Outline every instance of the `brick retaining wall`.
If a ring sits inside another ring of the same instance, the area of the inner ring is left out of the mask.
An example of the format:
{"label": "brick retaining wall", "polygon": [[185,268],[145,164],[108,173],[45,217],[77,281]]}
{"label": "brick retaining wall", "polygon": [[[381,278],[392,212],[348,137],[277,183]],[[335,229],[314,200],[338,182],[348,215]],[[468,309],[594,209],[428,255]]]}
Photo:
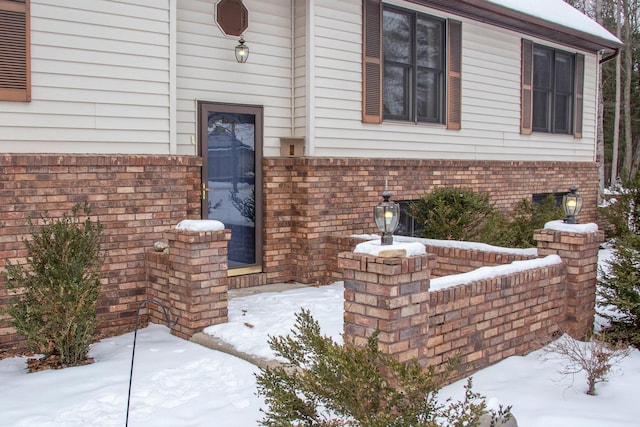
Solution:
{"label": "brick retaining wall", "polygon": [[543,229],[535,232],[534,237],[537,241],[539,257],[557,253],[567,265],[567,316],[569,322],[567,332],[573,336],[581,338],[590,335],[593,329],[595,310],[598,261],[599,244],[604,241],[604,232],[600,230],[592,233],[573,233],[562,231]]}
{"label": "brick retaining wall", "polygon": [[432,277],[437,277],[455,274],[463,273],[485,266],[492,266],[508,264],[514,261],[518,261],[536,258],[536,255],[524,255],[515,253],[486,251],[475,249],[458,248],[446,246],[428,245],[427,252],[436,255],[437,262],[435,267],[432,272]]}
{"label": "brick retaining wall", "polygon": [[[263,164],[265,204],[263,273],[229,278],[228,285],[233,288],[293,281],[318,284],[328,283],[341,277],[335,261],[339,252],[346,249],[336,244],[331,236],[376,233],[371,214],[387,179],[395,201],[416,199],[438,186],[458,186],[491,193],[493,201],[499,209],[507,209],[519,200],[534,193],[563,192],[572,184],[578,184],[585,201],[581,221],[594,220],[597,191],[597,168],[595,164],[547,162],[514,162],[307,158],[265,158]],[[2,154],[0,161],[0,270],[6,259],[23,262],[25,255],[21,239],[28,235],[27,218],[48,212],[50,217],[59,217],[77,202],[87,201],[92,209],[92,216],[104,223],[106,260],[103,272],[102,292],[98,305],[98,320],[101,333],[109,335],[132,329],[138,304],[146,298],[145,257],[152,244],[184,218],[200,218],[199,188],[202,159],[189,156],[35,154]],[[20,340],[6,324],[0,322],[0,348],[13,345]],[[0,308],[6,304],[8,292],[0,277]]]}
{"label": "brick retaining wall", "polygon": [[461,378],[512,355],[524,355],[549,341],[551,337],[567,329],[566,316],[566,267],[563,263],[469,283],[430,292],[429,309],[429,336],[426,355],[429,364],[438,365],[453,357],[459,357],[460,365],[456,378]]}
{"label": "brick retaining wall", "polygon": [[[227,245],[231,235],[230,230],[198,232],[172,230],[164,234],[169,245],[165,252],[147,252],[147,276],[149,284],[148,297],[158,301],[170,310],[171,316],[177,317],[177,324],[171,328],[172,333],[184,339],[189,339],[196,333],[208,326],[228,322],[228,309]],[[149,316],[153,322],[162,324],[166,322],[161,311],[152,309]]]}
{"label": "brick retaining wall", "polygon": [[[431,277],[437,277],[468,272],[480,267],[507,264],[511,262],[537,258],[535,254],[530,255],[522,254],[516,252],[483,250],[473,248],[453,247],[444,240],[440,246],[435,239],[433,243],[425,246],[427,252],[436,256],[431,272]],[[338,257],[341,252],[353,251],[357,244],[366,241],[366,238],[334,235],[327,238],[327,270],[331,282],[343,279],[343,271],[338,265]]]}
{"label": "brick retaining wall", "polygon": [[[416,358],[423,366],[443,366],[449,359],[458,358],[460,368],[451,379],[458,379],[512,355],[523,355],[539,347],[556,335],[565,332],[578,339],[584,339],[593,331],[595,303],[598,246],[603,237],[603,232],[576,232],[543,229],[536,231],[539,256],[554,255],[542,263],[535,260],[521,261],[527,263],[500,275],[500,271],[445,276],[431,280],[431,273],[439,262],[434,253],[404,258],[385,258],[345,251],[338,255],[338,267],[344,270],[345,308],[344,342],[362,346],[375,330],[380,330],[380,348],[402,361]],[[484,259],[492,254],[479,255],[482,251],[457,249],[453,253],[467,260]]]}
{"label": "brick retaining wall", "polygon": [[[98,219],[104,226],[103,248],[106,256],[102,276],[102,287],[97,309],[99,329],[106,336],[133,329],[137,307],[146,296],[145,254],[155,240],[161,239],[164,233],[185,218],[198,218],[200,214],[199,188],[201,159],[196,157],[176,156],[94,155],[79,155],[5,154],[0,156],[0,270],[4,267],[6,260],[24,261],[25,253],[22,239],[29,235],[28,218],[46,214],[52,217],[60,217],[78,202],[88,202],[92,211],[91,218]],[[21,340],[5,323],[0,322],[0,348],[13,346]],[[8,297],[4,279],[0,278],[0,307],[4,306]]]}
{"label": "brick retaining wall", "polygon": [[448,360],[456,358],[460,364],[449,380],[453,381],[513,355],[524,355],[549,341],[554,336],[568,329],[566,267],[564,263],[546,266],[430,291],[429,267],[434,265],[435,258],[432,254],[401,259],[385,259],[361,254],[341,253],[339,263],[345,270],[345,315],[344,338],[346,343],[362,345],[376,329],[380,331],[379,344],[381,349],[402,361],[416,359],[424,366],[443,367]]}

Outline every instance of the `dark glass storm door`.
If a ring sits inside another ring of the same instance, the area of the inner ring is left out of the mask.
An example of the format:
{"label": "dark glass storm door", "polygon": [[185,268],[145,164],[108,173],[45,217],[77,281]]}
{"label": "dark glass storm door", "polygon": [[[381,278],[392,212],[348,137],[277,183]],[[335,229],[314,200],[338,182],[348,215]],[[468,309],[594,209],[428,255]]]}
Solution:
{"label": "dark glass storm door", "polygon": [[228,259],[229,275],[241,275],[262,272],[262,139],[263,107],[199,102],[199,131],[200,149],[203,159],[201,190],[202,208],[202,218],[221,221],[231,232],[231,239],[228,244]]}

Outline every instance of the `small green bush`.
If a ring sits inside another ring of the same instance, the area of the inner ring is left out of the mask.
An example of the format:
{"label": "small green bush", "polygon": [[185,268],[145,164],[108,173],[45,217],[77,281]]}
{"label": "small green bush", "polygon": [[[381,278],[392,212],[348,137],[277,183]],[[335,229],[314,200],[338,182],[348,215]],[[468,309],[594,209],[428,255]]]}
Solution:
{"label": "small green bush", "polygon": [[440,403],[437,398],[439,383],[433,368],[425,370],[417,362],[401,363],[378,349],[377,334],[370,337],[365,348],[338,345],[331,338],[320,335],[319,325],[305,309],[296,316],[296,323],[292,336],[270,338],[270,345],[277,355],[286,359],[290,365],[273,368],[262,368],[257,376],[258,393],[264,396],[267,407],[261,425],[274,427],[293,426],[316,426],[403,427],[478,426],[483,414],[490,414],[496,423],[499,417],[506,421],[510,416],[510,408],[487,412],[485,398],[471,391],[471,379],[467,383],[465,397],[462,401]]}
{"label": "small green bush", "polygon": [[557,205],[554,195],[548,195],[541,204],[536,204],[527,199],[520,200],[515,206],[513,211],[505,214],[495,209],[491,204],[488,195],[478,194],[471,190],[448,187],[441,187],[409,205],[408,212],[415,220],[424,226],[421,237],[445,240],[460,240],[486,243],[497,246],[523,248],[535,246],[533,235],[534,231],[543,227],[546,222],[563,218],[562,208]]}
{"label": "small green bush", "polygon": [[[66,214],[60,219],[43,219],[43,225],[37,228],[30,219],[31,240],[23,239],[27,254],[27,267],[8,261],[4,274],[9,289],[13,294],[5,311],[10,317],[9,322],[19,334],[25,336],[31,349],[44,355],[50,366],[57,367],[71,366],[83,363],[87,360],[89,347],[96,324],[96,303],[99,293],[99,277],[102,260],[100,246],[103,227],[99,222],[94,223],[88,216],[90,212],[87,204],[73,206],[71,217]],[[86,217],[82,224],[80,219],[81,210]]]}
{"label": "small green bush", "polygon": [[479,241],[492,245],[499,246],[517,248],[526,248],[535,246],[534,231],[543,228],[547,222],[564,218],[563,209],[557,205],[554,195],[548,195],[540,204],[536,204],[528,199],[521,199],[515,206],[513,212],[506,214],[496,212],[489,218],[480,234]]}
{"label": "small green bush", "polygon": [[488,218],[495,210],[490,203],[488,194],[480,194],[468,189],[449,187],[440,187],[409,205],[408,212],[416,221],[424,226],[421,237],[434,239],[449,240],[475,241],[480,234]]}

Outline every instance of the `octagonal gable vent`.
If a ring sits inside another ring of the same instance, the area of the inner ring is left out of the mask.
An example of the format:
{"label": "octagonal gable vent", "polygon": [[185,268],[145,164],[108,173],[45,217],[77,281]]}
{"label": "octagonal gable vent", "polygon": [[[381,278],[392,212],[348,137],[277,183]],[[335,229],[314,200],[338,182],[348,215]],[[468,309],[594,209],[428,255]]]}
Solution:
{"label": "octagonal gable vent", "polygon": [[247,9],[241,0],[220,0],[216,6],[216,14],[215,18],[218,25],[226,35],[233,36],[240,36],[248,29],[248,11]]}

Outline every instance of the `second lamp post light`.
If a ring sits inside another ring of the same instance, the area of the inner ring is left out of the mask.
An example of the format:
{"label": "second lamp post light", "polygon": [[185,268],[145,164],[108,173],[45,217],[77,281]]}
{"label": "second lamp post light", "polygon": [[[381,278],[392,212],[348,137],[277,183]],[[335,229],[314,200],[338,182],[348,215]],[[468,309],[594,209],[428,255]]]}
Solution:
{"label": "second lamp post light", "polygon": [[570,192],[563,196],[563,208],[566,216],[563,222],[570,224],[576,224],[577,220],[576,218],[580,211],[582,206],[582,197],[577,193],[578,187],[574,185],[570,188]]}
{"label": "second lamp post light", "polygon": [[381,241],[381,245],[393,245],[393,238],[392,234],[397,228],[399,221],[399,205],[396,203],[389,200],[392,194],[387,187],[387,181],[385,181],[385,189],[382,193],[383,201],[380,202],[373,208],[374,218],[376,225],[382,234]]}

